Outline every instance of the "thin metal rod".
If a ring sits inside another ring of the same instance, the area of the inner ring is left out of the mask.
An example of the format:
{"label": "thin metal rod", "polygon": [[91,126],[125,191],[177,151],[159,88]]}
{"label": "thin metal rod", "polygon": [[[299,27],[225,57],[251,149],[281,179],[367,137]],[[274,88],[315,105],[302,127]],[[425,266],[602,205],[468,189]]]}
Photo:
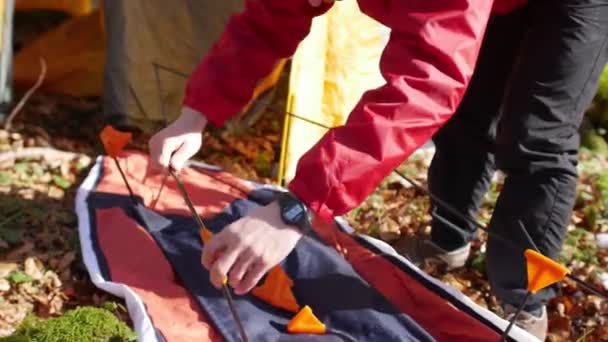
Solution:
{"label": "thin metal rod", "polygon": [[507,337],[513,325],[517,319],[523,309],[524,308],[531,293],[528,290],[521,303],[512,319],[511,319],[507,328],[502,335],[500,340],[501,342],[506,341],[506,337]]}
{"label": "thin metal rod", "polygon": [[238,319],[238,314],[236,311],[235,305],[229,290],[228,286],[224,285],[222,287],[224,295],[226,298],[228,302],[230,310],[237,323],[237,326],[243,342],[248,342],[248,339],[243,326],[239,318]]}
{"label": "thin metal rod", "polygon": [[122,168],[119,163],[117,158],[116,157],[112,157],[118,169],[123,181],[124,182],[126,186],[130,196],[133,201],[135,202],[135,198],[134,193],[131,187],[130,186],[125,174],[122,169]]}
{"label": "thin metal rod", "polygon": [[200,216],[195,209],[193,204],[185,188],[175,172],[171,169],[170,168],[169,172],[172,176],[176,182],[178,188],[188,207],[198,225],[200,229],[207,229]]}
{"label": "thin metal rod", "polygon": [[520,229],[525,236],[527,240],[531,246],[536,252],[540,253],[540,251],[534,241],[529,234],[522,221],[520,220],[518,220],[518,222]]}
{"label": "thin metal rod", "polygon": [[[207,230],[200,216],[195,209],[193,204],[185,188],[176,173],[171,169],[169,169],[169,172],[175,180],[179,190],[189,209],[192,215],[195,219],[201,230]],[[224,283],[222,286],[222,290],[225,297],[228,303],[230,310],[238,328],[243,342],[247,342],[248,340],[241,320],[237,312],[231,295],[228,286]]]}
{"label": "thin metal rod", "polygon": [[156,206],[165,187],[167,179],[168,179],[169,175],[170,174],[164,174],[159,190],[156,197],[155,198],[151,203],[151,208],[154,209],[155,209]]}
{"label": "thin metal rod", "polygon": [[269,106],[268,107],[269,111],[280,114],[287,114],[287,115],[298,119],[309,123],[315,126],[316,126],[327,129],[331,129],[333,127],[328,126],[312,120],[284,110],[281,110],[271,105]]}
{"label": "thin metal rod", "polygon": [[592,286],[586,282],[576,277],[571,274],[569,274],[566,276],[589,291],[605,299],[608,299],[608,294]]}

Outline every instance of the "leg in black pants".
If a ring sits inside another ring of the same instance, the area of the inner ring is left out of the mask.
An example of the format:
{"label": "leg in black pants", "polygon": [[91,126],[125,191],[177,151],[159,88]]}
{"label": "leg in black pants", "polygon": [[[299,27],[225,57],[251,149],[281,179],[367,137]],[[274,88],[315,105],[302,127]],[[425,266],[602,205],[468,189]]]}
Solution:
{"label": "leg in black pants", "polygon": [[[528,6],[523,38],[515,14],[494,19],[488,30],[476,74],[457,114],[434,136],[437,152],[429,172],[430,189],[438,196],[471,216],[476,215],[479,204],[488,187],[494,166],[508,174],[489,227],[492,232],[508,239],[521,248],[517,250],[492,237],[488,240],[487,271],[493,290],[504,304],[518,305],[526,291],[526,273],[523,249],[531,247],[518,225],[522,223],[542,253],[554,259],[559,254],[576,195],[577,174],[576,169],[579,144],[578,128],[584,111],[593,99],[600,74],[608,59],[608,0],[534,0]],[[462,238],[437,222],[433,223],[432,241],[447,250],[457,248],[473,237],[474,227],[446,216],[471,232]],[[554,293],[549,289],[530,297],[526,311],[537,311]],[[514,19],[512,30],[499,31],[499,22]],[[494,145],[486,136],[492,137],[493,118],[498,118]],[[494,97],[496,88],[505,93],[498,102]],[[507,65],[513,51],[518,52],[511,68]],[[510,34],[520,39],[514,47]],[[510,69],[505,78],[504,68]]]}
{"label": "leg in black pants", "polygon": [[[596,91],[600,74],[608,60],[608,0],[537,0],[530,3],[531,19],[529,29],[522,43],[522,52],[515,68],[509,89],[504,101],[496,139],[496,165],[508,174],[489,228],[497,234],[509,237],[519,245],[526,246],[526,240],[517,228],[518,220],[523,224],[542,253],[553,259],[559,255],[576,196],[578,150],[580,142],[578,131],[585,109],[589,106]],[[488,240],[488,276],[495,292],[504,303],[518,305],[526,291],[526,277],[525,261],[521,253],[513,253],[511,249],[495,239]],[[528,311],[542,306],[554,292],[546,289],[528,300]]]}
{"label": "leg in black pants", "polygon": [[[447,202],[461,213],[475,219],[480,205],[489,187],[495,170],[493,148],[497,119],[506,87],[523,34],[528,12],[524,9],[509,15],[492,17],[489,22],[474,74],[466,93],[456,113],[435,135],[433,139],[436,149],[429,171],[428,178],[430,191],[442,200]],[[453,250],[461,247],[475,236],[476,226],[467,221],[461,220],[436,206],[437,213],[465,231],[454,231],[437,220],[433,220],[431,236],[434,243],[446,250]]]}

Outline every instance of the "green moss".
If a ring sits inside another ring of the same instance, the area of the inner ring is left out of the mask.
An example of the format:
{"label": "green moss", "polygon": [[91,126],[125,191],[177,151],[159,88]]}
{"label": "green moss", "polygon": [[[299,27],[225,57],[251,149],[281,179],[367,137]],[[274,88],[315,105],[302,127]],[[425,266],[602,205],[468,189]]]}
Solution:
{"label": "green moss", "polygon": [[596,184],[600,193],[601,199],[603,203],[606,214],[608,214],[608,172],[604,172],[606,173],[601,174],[598,179]]}
{"label": "green moss", "polygon": [[13,335],[4,338],[0,338],[0,342],[78,342],[82,341],[99,342],[125,342],[136,341],[136,335],[125,323],[121,321],[111,312],[104,309],[92,307],[80,307],[67,312],[61,317],[45,320],[40,320],[34,316],[30,316],[26,318]]}

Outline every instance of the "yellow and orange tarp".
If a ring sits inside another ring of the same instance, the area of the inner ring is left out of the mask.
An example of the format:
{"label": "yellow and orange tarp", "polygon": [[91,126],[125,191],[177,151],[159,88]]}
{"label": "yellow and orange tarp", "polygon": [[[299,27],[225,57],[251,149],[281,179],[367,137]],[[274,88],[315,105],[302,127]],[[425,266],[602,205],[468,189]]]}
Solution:
{"label": "yellow and orange tarp", "polygon": [[[145,125],[145,121],[162,121],[161,98],[171,119],[178,115],[186,78],[161,70],[162,95],[157,88],[152,62],[162,64],[188,75],[221,32],[228,17],[241,9],[244,0],[232,0],[221,2],[203,2],[192,0],[170,6],[163,2],[132,0],[125,2],[108,0],[95,7],[92,0],[17,0],[16,11],[47,10],[63,11],[72,17],[57,27],[45,33],[16,54],[13,75],[17,88],[30,88],[36,81],[40,72],[39,58],[43,57],[47,64],[47,73],[41,90],[74,96],[98,96],[117,97],[103,102],[109,106],[118,106],[110,110],[125,112],[137,124]],[[378,69],[378,61],[390,33],[387,28],[362,13],[354,1],[337,2],[329,12],[314,20],[310,33],[300,45],[293,57],[290,70],[286,110],[329,126],[341,125],[364,91],[382,84],[383,80]],[[324,133],[323,129],[291,117],[286,120],[279,177],[288,181],[293,176],[298,158]],[[267,77],[259,81],[250,102],[243,108],[243,112],[261,110],[254,102],[277,84],[287,61],[282,59]],[[121,51],[126,57],[108,56],[108,46]],[[123,77],[130,82],[129,86],[114,87]],[[113,31],[103,28],[106,23],[119,27],[112,27]],[[109,80],[109,89],[104,89],[104,81]],[[170,58],[166,51],[173,51]]]}
{"label": "yellow and orange tarp", "polygon": [[[183,76],[173,75],[165,70],[161,70],[162,94],[156,84],[153,62],[187,74],[192,70],[221,31],[228,16],[240,9],[244,0],[233,0],[215,3],[192,0],[169,6],[166,2],[155,2],[140,0],[120,1],[106,0],[107,4],[95,6],[91,0],[19,0],[16,4],[16,11],[50,10],[67,13],[71,17],[57,27],[45,32],[31,43],[21,49],[14,57],[13,77],[16,88],[25,89],[35,84],[41,72],[40,57],[46,62],[47,72],[40,90],[78,97],[103,96],[119,98],[107,100],[107,105],[118,106],[111,111],[121,112],[133,119],[133,123],[145,125],[144,121],[164,121],[159,99],[164,101],[171,119],[178,114],[186,80]],[[248,104],[243,108],[243,112],[256,109],[255,101],[276,85],[287,60],[281,60],[269,74],[259,82]],[[110,78],[109,87],[121,83],[121,87],[114,92],[108,90],[103,85]],[[108,23],[115,26],[108,30],[104,27]],[[108,48],[114,49],[113,54],[108,54]],[[122,84],[126,78],[128,86]]]}

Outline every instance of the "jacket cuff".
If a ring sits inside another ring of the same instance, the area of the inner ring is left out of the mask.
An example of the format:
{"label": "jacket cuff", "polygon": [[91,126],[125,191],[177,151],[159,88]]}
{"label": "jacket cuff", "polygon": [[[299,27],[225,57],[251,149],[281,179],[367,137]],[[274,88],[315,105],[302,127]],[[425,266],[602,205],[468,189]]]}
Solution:
{"label": "jacket cuff", "polygon": [[204,114],[208,122],[212,125],[216,127],[221,127],[225,124],[226,120],[226,116],[219,116],[212,113],[218,113],[207,106],[205,101],[201,100],[199,97],[186,93],[183,101],[182,105],[189,107],[199,112]]}
{"label": "jacket cuff", "polygon": [[298,179],[294,179],[288,186],[288,189],[310,209],[317,217],[326,222],[332,221],[334,217],[334,211],[328,207],[326,203],[320,201],[315,197],[313,193],[309,191],[309,188]]}

